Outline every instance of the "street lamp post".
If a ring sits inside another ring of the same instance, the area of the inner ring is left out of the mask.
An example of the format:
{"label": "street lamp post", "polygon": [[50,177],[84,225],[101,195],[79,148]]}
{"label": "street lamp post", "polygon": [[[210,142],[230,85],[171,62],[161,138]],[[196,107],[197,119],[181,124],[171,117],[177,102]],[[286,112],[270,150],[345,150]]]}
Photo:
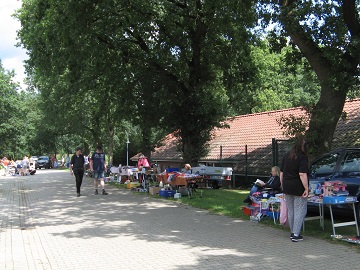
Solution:
{"label": "street lamp post", "polygon": [[127,145],[126,150],[126,156],[127,168],[128,166],[128,146],[130,142],[129,141],[129,137],[127,132],[125,131],[127,136],[126,147]]}

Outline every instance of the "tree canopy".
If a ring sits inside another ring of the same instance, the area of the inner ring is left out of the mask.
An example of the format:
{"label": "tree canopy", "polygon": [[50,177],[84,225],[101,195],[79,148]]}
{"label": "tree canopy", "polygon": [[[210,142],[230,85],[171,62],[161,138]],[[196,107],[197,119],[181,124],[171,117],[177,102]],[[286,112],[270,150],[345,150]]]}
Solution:
{"label": "tree canopy", "polygon": [[346,98],[353,95],[358,89],[359,82],[360,46],[360,26],[359,13],[360,5],[358,0],[324,1],[297,1],[293,0],[281,1],[266,0],[262,2],[264,21],[277,23],[275,30],[280,37],[286,35],[291,38],[291,42],[298,48],[316,74],[321,88],[319,99],[311,110],[311,117],[307,134],[312,146],[315,155],[328,151],[331,147],[334,132],[338,121],[341,115]]}
{"label": "tree canopy", "polygon": [[[317,153],[327,151],[331,146],[332,137],[346,98],[358,95],[359,49],[359,2],[354,0],[334,1],[275,1],[271,0],[249,1],[226,0],[222,1],[187,1],[173,0],[149,1],[85,0],[81,1],[23,0],[23,5],[16,15],[22,26],[18,34],[23,47],[28,50],[27,73],[32,84],[40,93],[39,106],[46,117],[42,118],[41,130],[51,135],[51,140],[44,141],[48,147],[54,149],[69,142],[72,138],[85,145],[106,144],[111,157],[117,142],[124,145],[126,132],[136,132],[137,149],[148,156],[158,140],[167,133],[174,132],[179,138],[184,161],[194,163],[205,154],[214,127],[221,127],[222,120],[229,116],[297,106],[306,106],[312,115],[307,132]],[[265,36],[258,33],[256,26],[259,21],[266,27]],[[37,138],[43,137],[39,131]]]}
{"label": "tree canopy", "polygon": [[[255,21],[254,2],[249,0],[246,4],[233,0],[214,2],[203,1],[181,2],[171,0],[157,1],[104,1],[96,2],[92,1],[66,2],[35,0],[26,0],[18,14],[22,27],[19,34],[22,43],[29,52],[28,71],[32,76],[34,83],[43,95],[57,99],[72,99],[74,106],[72,110],[75,115],[78,108],[83,108],[84,103],[78,100],[87,97],[96,104],[103,104],[101,100],[117,99],[114,113],[120,118],[128,118],[137,115],[138,119],[146,119],[147,114],[141,107],[146,104],[147,110],[154,112],[151,122],[141,121],[145,132],[151,131],[148,127],[160,121],[164,129],[175,131],[179,137],[185,161],[195,161],[204,154],[206,144],[209,140],[211,130],[220,123],[228,113],[226,89],[237,87],[241,81],[249,80],[253,75],[250,48],[252,35],[250,30]],[[105,114],[109,116],[107,130],[118,120],[102,110],[97,117],[93,112],[92,121],[97,126]],[[151,96],[158,97],[159,103],[143,99]]]}

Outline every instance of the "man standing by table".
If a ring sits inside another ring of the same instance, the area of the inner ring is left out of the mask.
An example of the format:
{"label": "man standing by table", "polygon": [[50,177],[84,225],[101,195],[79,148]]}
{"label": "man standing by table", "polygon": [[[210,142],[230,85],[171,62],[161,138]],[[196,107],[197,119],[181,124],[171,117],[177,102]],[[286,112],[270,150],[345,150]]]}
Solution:
{"label": "man standing by table", "polygon": [[105,187],[104,176],[105,178],[104,173],[106,170],[106,166],[105,155],[103,152],[102,147],[98,146],[92,156],[90,162],[90,170],[94,172],[94,183],[95,193],[93,194],[97,195],[98,193],[98,181],[100,181],[100,184],[102,188],[102,195],[108,195],[104,188]]}

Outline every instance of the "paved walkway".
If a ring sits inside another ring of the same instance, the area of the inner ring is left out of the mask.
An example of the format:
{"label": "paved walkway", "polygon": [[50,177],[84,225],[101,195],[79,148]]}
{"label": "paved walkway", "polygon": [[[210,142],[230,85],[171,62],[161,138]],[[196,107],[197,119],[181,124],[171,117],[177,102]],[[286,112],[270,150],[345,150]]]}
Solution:
{"label": "paved walkway", "polygon": [[134,194],[111,186],[107,188],[109,196],[93,195],[92,180],[86,177],[82,189],[83,196],[78,199],[75,195],[75,182],[68,172],[52,170],[40,170],[34,176],[22,177],[0,177],[0,207],[1,211],[0,242],[0,269],[145,269],[172,269],[183,270],[191,269],[315,269],[360,269],[360,255],[349,246],[339,245],[308,237],[303,242],[292,243],[288,237],[289,233],[251,222],[220,216],[177,203]]}

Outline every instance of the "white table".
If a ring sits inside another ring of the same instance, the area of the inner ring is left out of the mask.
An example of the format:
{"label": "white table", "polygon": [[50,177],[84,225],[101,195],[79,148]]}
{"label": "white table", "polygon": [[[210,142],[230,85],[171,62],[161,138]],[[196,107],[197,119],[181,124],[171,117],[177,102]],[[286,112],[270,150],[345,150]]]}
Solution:
{"label": "white table", "polygon": [[[323,230],[324,230],[324,206],[326,206],[329,208],[331,219],[332,227],[333,231],[333,235],[336,235],[336,231],[335,228],[347,226],[356,226],[357,235],[360,235],[359,230],[357,219],[355,204],[358,201],[335,203],[324,203],[321,201],[317,201],[319,202],[311,202],[318,204],[319,208],[319,216],[309,217],[305,218],[304,221],[319,219],[320,220],[320,224]],[[349,204],[351,207],[353,211],[354,216],[354,220],[347,222],[345,222],[335,223],[333,215],[333,210],[332,206],[335,205],[340,205],[342,204]],[[303,225],[303,230],[305,230],[305,222]]]}
{"label": "white table", "polygon": [[359,233],[359,229],[357,219],[355,204],[356,202],[346,202],[340,204],[348,204],[352,207],[354,215],[354,219],[353,221],[337,223],[334,222],[333,214],[332,209],[332,205],[339,205],[339,203],[333,204],[335,203],[324,204],[327,205],[329,207],[330,211],[332,225],[333,231],[333,235],[336,235],[335,228],[339,227],[350,226],[356,226],[357,235],[360,235]]}

